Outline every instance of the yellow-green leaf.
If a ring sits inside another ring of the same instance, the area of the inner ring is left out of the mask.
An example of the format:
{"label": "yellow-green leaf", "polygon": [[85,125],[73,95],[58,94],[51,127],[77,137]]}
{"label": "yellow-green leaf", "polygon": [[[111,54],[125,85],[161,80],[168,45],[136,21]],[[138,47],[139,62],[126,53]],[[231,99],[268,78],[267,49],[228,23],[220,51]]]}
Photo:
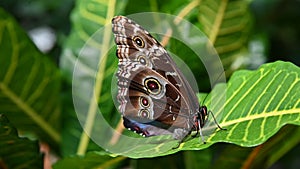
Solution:
{"label": "yellow-green leaf", "polygon": [[[291,63],[278,61],[274,63],[265,64],[255,71],[243,70],[235,72],[227,84],[220,84],[215,87],[212,92],[221,93],[226,89],[226,103],[218,102],[211,103],[209,99],[205,104],[213,108],[213,112],[219,119],[220,112],[224,111],[219,121],[219,125],[228,130],[217,130],[211,134],[206,136],[207,144],[203,144],[199,138],[188,138],[175,149],[176,141],[166,137],[157,136],[147,140],[142,144],[140,140],[132,149],[122,152],[121,145],[126,145],[126,143],[121,141],[117,146],[119,145],[120,154],[133,158],[152,157],[170,154],[183,150],[198,150],[206,148],[215,143],[220,142],[224,142],[233,143],[238,145],[247,147],[254,146],[261,144],[274,135],[280,128],[286,124],[291,124],[300,125],[300,68]],[[218,107],[218,110],[212,107]]]}
{"label": "yellow-green leaf", "polygon": [[[230,66],[237,61],[243,62],[243,59],[236,60],[239,57],[244,57],[247,52],[247,44],[249,37],[249,33],[251,29],[252,23],[250,12],[248,9],[249,5],[249,1],[243,0],[239,1],[225,0],[217,0],[215,1],[205,0],[201,2],[199,8],[199,14],[198,18],[200,23],[203,25],[203,29],[207,36],[214,46],[221,58],[225,68],[228,70],[234,68]],[[246,63],[239,63],[239,67],[240,66]]]}

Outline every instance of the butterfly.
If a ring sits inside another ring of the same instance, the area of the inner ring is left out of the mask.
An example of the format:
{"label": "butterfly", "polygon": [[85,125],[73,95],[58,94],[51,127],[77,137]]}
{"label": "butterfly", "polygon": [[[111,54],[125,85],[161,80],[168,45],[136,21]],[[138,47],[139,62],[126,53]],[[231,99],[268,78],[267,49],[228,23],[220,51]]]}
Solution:
{"label": "butterfly", "polygon": [[[196,96],[190,85],[182,73],[168,53],[156,39],[151,36],[149,32],[133,21],[123,16],[115,16],[112,20],[112,28],[117,46],[116,54],[119,60],[118,66],[117,77],[118,92],[117,99],[119,104],[118,108],[122,115],[123,119],[123,123],[126,128],[146,137],[158,135],[171,134],[175,139],[182,140],[193,131],[196,131],[195,137],[199,132],[203,142],[205,142],[202,132],[202,128],[207,120],[209,112],[205,105],[200,105]],[[222,128],[216,123],[221,130]]]}

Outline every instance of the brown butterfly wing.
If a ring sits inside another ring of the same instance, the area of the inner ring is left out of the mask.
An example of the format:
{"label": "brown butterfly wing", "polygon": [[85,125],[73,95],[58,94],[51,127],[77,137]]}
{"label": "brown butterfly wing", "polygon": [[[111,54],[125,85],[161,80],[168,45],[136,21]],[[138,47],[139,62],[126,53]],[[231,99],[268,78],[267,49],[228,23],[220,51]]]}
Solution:
{"label": "brown butterfly wing", "polygon": [[[192,89],[183,75],[169,55],[166,51],[148,32],[128,18],[122,16],[118,16],[113,18],[112,22],[115,39],[117,46],[117,55],[119,59],[119,68],[117,73],[118,81],[118,92],[119,110],[127,120],[124,120],[124,125],[129,124],[135,125],[128,125],[131,130],[135,126],[143,129],[141,131],[135,130],[142,134],[153,133],[149,135],[158,135],[163,132],[155,132],[154,130],[171,128],[173,130],[176,128],[182,128],[190,131],[193,126],[193,115],[199,108],[199,104],[195,95]],[[146,128],[140,127],[143,124],[151,125]]]}

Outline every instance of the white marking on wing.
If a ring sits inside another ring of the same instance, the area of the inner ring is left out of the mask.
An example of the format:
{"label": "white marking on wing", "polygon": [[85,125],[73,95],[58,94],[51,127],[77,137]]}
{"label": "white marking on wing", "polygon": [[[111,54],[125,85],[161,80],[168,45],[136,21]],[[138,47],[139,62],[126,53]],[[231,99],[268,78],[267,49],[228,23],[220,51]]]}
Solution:
{"label": "white marking on wing", "polygon": [[179,101],[180,97],[180,95],[177,95],[177,99],[176,97],[175,102]]}
{"label": "white marking on wing", "polygon": [[178,85],[176,86],[181,87],[183,85],[179,83],[174,85]]}
{"label": "white marking on wing", "polygon": [[177,76],[177,73],[175,72],[166,72],[165,74],[166,76],[170,75],[173,76]]}

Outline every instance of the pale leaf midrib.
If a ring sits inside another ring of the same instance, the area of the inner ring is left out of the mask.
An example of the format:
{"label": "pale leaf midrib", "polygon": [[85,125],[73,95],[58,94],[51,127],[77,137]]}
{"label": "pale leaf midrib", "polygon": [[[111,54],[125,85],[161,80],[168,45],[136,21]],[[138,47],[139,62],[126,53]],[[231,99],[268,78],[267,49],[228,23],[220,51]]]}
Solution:
{"label": "pale leaf midrib", "polygon": [[225,12],[227,4],[228,4],[228,1],[226,0],[222,0],[218,10],[217,13],[215,20],[215,23],[214,21],[213,26],[209,35],[208,34],[209,40],[213,43],[211,44],[215,44],[217,36],[221,26],[222,22],[222,20],[224,17]]}
{"label": "pale leaf midrib", "polygon": [[300,112],[300,108],[295,108],[297,109],[283,110],[278,111],[264,112],[259,114],[249,115],[245,117],[242,117],[237,119],[231,120],[224,122],[221,123],[222,126],[228,126],[233,125],[235,124],[244,122],[258,119],[268,117],[276,117],[284,115],[299,114]]}
{"label": "pale leaf midrib", "polygon": [[[82,133],[77,151],[77,154],[81,155],[85,153],[89,142],[89,136],[92,130],[94,124],[94,120],[97,112],[98,107],[98,103],[101,99],[100,95],[101,93],[104,76],[104,72],[106,65],[105,67],[107,60],[107,53],[105,53],[108,48],[110,40],[111,35],[110,31],[112,30],[107,27],[104,27],[103,42],[101,46],[100,54],[99,58],[103,58],[99,60],[99,69],[97,73],[96,78],[95,87],[93,95],[90,101],[90,104],[85,124],[84,129],[85,132]],[[115,0],[111,0],[113,1],[109,1],[107,13],[106,18],[106,23],[109,23],[114,14],[115,4],[116,4]]]}

